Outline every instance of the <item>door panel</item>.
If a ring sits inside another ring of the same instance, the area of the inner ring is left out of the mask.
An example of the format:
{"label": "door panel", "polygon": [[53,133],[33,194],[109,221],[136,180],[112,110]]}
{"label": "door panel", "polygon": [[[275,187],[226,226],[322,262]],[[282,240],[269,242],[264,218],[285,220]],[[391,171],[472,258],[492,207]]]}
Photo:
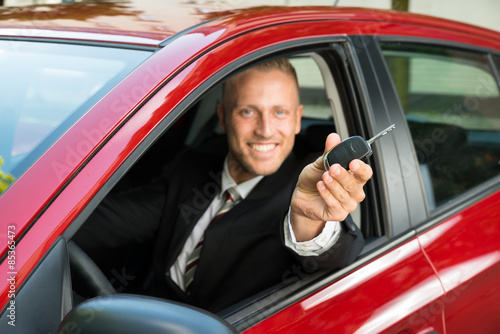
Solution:
{"label": "door panel", "polygon": [[500,194],[495,194],[481,201],[477,201],[498,188],[500,169],[500,118],[499,114],[500,92],[490,57],[484,51],[423,43],[383,42],[381,47],[404,111],[412,139],[429,210],[437,216],[431,224],[443,219],[437,214],[451,210],[458,213],[418,236],[424,251],[435,268],[446,292],[442,306],[445,310],[446,327],[449,333],[492,333],[500,330],[496,316],[500,310],[500,289],[497,282],[500,272],[500,222],[497,217]]}
{"label": "door panel", "polygon": [[334,333],[428,333],[433,332],[444,333],[442,319],[443,289],[433,270],[421,250],[418,240],[414,239],[389,252],[298,303],[269,318],[244,333],[296,333],[301,332]]}
{"label": "door panel", "polygon": [[[68,313],[72,306],[72,295],[68,256],[66,241],[60,238],[28,279],[20,287],[16,286],[17,276],[12,282],[12,295],[1,316],[0,333],[21,333],[25,334],[50,333],[55,333],[63,317]],[[17,254],[23,250],[20,243],[16,249]]]}
{"label": "door panel", "polygon": [[497,318],[500,313],[500,287],[497,280],[500,275],[500,221],[498,217],[498,207],[500,203],[500,193],[497,193],[452,217],[446,221],[419,236],[422,245],[436,269],[446,291],[446,296],[441,300],[445,310],[446,327],[449,333],[500,333],[500,323]]}

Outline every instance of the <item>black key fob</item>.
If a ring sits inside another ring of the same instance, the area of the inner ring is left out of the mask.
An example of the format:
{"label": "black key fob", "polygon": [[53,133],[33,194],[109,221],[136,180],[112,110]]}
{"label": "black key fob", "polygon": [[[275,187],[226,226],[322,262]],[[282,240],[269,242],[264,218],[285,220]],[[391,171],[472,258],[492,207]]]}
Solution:
{"label": "black key fob", "polygon": [[362,137],[358,136],[354,136],[348,138],[343,141],[329,152],[325,154],[324,158],[324,162],[325,170],[328,170],[333,164],[337,163],[344,168],[348,170],[349,168],[349,163],[354,159],[365,159],[372,155],[372,151],[369,145]]}

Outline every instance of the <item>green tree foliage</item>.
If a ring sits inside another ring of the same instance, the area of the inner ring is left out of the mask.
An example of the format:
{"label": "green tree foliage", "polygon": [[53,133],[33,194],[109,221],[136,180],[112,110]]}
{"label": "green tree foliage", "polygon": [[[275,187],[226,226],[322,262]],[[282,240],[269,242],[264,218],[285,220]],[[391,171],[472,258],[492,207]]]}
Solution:
{"label": "green tree foliage", "polygon": [[0,155],[0,194],[6,190],[10,185],[12,183],[16,180],[15,179],[11,174],[3,172],[1,168],[4,162],[3,158]]}

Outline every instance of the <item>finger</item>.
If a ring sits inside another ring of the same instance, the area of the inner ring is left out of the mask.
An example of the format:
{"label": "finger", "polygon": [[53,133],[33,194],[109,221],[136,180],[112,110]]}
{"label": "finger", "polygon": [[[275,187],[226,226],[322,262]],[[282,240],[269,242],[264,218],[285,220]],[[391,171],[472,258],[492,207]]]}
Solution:
{"label": "finger", "polygon": [[323,218],[327,220],[343,220],[347,214],[355,210],[358,202],[351,198],[350,194],[342,188],[338,182],[325,172],[322,181],[318,182],[318,191],[326,206]]}
{"label": "finger", "polygon": [[350,170],[357,179],[364,184],[365,183],[372,177],[373,173],[371,166],[357,159],[355,159],[350,162],[349,167]]}
{"label": "finger", "polygon": [[[331,176],[329,172],[325,172],[322,179],[329,193],[323,193],[322,197],[325,202],[330,209],[341,208],[349,212],[353,211],[356,207],[357,201],[344,187],[344,186]],[[345,174],[349,174],[342,168],[338,166],[340,170],[343,170]]]}
{"label": "finger", "polygon": [[324,210],[322,210],[321,215],[321,220],[326,221],[340,221],[344,220],[348,213],[342,206],[340,202],[334,197],[328,188],[326,183],[322,180],[317,183],[318,194],[319,193],[322,199],[326,206]]}
{"label": "finger", "polygon": [[[343,203],[352,200],[356,202],[361,202],[365,197],[365,195],[363,187],[366,182],[359,179],[356,174],[352,174],[337,164],[335,164],[329,169],[328,173],[332,179],[333,177],[338,184],[337,189],[332,189],[332,191],[338,192],[333,195],[340,200],[339,201]],[[338,188],[341,188],[348,195],[346,195],[341,191]],[[364,168],[364,166],[362,166],[357,169]]]}

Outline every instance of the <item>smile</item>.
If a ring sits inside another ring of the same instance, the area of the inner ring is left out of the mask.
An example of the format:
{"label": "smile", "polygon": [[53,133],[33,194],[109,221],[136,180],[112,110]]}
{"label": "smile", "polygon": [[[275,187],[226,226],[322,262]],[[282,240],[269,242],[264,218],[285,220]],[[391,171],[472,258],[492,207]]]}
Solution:
{"label": "smile", "polygon": [[250,145],[252,149],[257,151],[260,152],[268,152],[274,149],[277,145],[278,144],[252,144]]}

